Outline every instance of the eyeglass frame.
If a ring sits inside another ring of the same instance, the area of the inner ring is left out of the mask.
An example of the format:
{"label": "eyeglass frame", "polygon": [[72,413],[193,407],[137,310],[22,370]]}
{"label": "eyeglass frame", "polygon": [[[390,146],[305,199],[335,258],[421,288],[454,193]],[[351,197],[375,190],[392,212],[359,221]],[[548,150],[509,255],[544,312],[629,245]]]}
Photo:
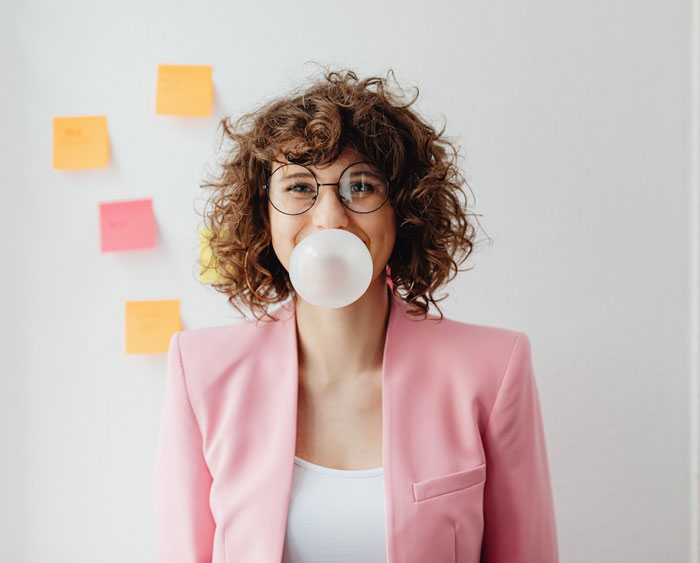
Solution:
{"label": "eyeglass frame", "polygon": [[[345,204],[340,193],[340,180],[345,172],[351,167],[357,164],[366,163],[376,168],[376,165],[370,161],[365,160],[356,162],[350,164],[341,171],[338,181],[334,183],[320,183],[312,170],[304,165],[291,162],[289,163],[282,163],[278,161],[273,161],[282,164],[271,172],[262,188],[266,193],[267,199],[274,208],[279,212],[286,215],[296,216],[308,212],[316,203],[321,186],[336,186],[338,197],[343,207],[355,213],[366,214],[373,213],[379,210],[385,204],[388,199],[390,186],[389,180],[382,171],[382,175],[386,181],[387,188],[385,198],[381,204],[375,209],[371,211],[359,211],[352,209]],[[287,213],[280,210],[275,206],[270,197],[269,192],[269,184],[271,176],[280,169],[285,166],[291,165],[302,166],[310,172],[317,184],[316,192],[313,203],[306,209],[299,213]]]}

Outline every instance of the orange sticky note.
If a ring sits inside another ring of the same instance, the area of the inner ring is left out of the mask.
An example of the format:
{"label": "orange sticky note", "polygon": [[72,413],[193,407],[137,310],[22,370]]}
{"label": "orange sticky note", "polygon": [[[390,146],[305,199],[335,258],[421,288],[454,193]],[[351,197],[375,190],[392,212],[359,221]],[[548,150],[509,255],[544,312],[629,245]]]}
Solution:
{"label": "orange sticky note", "polygon": [[151,198],[135,200],[103,203],[99,203],[101,246],[101,252],[133,250],[152,248],[156,247],[156,226]]}
{"label": "orange sticky note", "polygon": [[81,117],[53,117],[53,169],[83,169],[108,167],[110,152],[106,116],[83,116]]}
{"label": "orange sticky note", "polygon": [[174,333],[182,330],[179,300],[161,300],[157,301],[126,301],[126,354],[152,354],[167,353],[170,339]]}
{"label": "orange sticky note", "polygon": [[212,250],[209,243],[211,233],[208,228],[203,227],[198,230],[199,236],[200,266],[200,282],[204,283],[223,282],[216,269],[216,263],[213,257]]}
{"label": "orange sticky note", "polygon": [[211,114],[213,100],[212,71],[212,66],[204,65],[167,65],[159,64],[158,68],[156,110],[156,114],[167,115],[192,116],[207,116]]}

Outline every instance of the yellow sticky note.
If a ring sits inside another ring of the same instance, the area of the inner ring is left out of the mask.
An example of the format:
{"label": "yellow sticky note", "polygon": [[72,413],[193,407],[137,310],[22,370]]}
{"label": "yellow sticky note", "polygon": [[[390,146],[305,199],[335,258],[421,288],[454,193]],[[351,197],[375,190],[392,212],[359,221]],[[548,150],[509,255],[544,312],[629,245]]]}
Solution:
{"label": "yellow sticky note", "polygon": [[212,66],[206,65],[167,65],[159,64],[158,69],[156,107],[156,114],[167,115],[194,116],[207,116],[211,114],[213,100],[212,71]]}
{"label": "yellow sticky note", "polygon": [[106,116],[82,116],[78,117],[53,117],[53,169],[84,169],[108,167],[110,152]]}
{"label": "yellow sticky note", "polygon": [[167,353],[170,339],[173,333],[183,330],[180,315],[180,300],[160,300],[158,301],[132,301],[126,302],[126,354],[152,354]]}
{"label": "yellow sticky note", "polygon": [[209,244],[209,240],[211,236],[211,231],[205,227],[199,228],[199,243],[200,265],[200,281],[203,283],[221,283],[223,280],[217,271],[215,262],[213,258],[212,250]]}

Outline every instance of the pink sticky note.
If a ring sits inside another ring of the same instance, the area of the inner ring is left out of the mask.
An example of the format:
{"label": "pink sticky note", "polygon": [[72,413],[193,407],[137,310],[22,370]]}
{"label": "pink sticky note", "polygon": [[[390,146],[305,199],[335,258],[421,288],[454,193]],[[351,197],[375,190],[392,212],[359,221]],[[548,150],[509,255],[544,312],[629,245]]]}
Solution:
{"label": "pink sticky note", "polygon": [[151,198],[147,199],[104,203],[99,203],[101,243],[101,252],[133,250],[151,248],[156,247],[156,227]]}

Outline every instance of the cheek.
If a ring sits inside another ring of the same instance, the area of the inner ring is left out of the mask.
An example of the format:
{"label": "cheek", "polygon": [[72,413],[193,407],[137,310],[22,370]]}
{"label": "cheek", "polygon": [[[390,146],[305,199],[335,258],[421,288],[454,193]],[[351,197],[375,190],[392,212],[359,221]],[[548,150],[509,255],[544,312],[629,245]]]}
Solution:
{"label": "cheek", "polygon": [[270,218],[270,233],[273,249],[278,259],[287,270],[289,266],[289,258],[294,247],[294,239],[297,229],[294,224],[281,218],[272,216]]}
{"label": "cheek", "polygon": [[387,213],[381,229],[381,235],[383,238],[383,245],[387,248],[384,250],[390,254],[393,248],[395,242],[396,234],[395,216],[392,209],[391,213]]}
{"label": "cheek", "polygon": [[396,235],[395,219],[393,213],[387,213],[369,229],[369,225],[367,231],[370,236],[372,243],[372,254],[375,261],[375,268],[381,269],[386,262],[388,262],[394,247]]}

